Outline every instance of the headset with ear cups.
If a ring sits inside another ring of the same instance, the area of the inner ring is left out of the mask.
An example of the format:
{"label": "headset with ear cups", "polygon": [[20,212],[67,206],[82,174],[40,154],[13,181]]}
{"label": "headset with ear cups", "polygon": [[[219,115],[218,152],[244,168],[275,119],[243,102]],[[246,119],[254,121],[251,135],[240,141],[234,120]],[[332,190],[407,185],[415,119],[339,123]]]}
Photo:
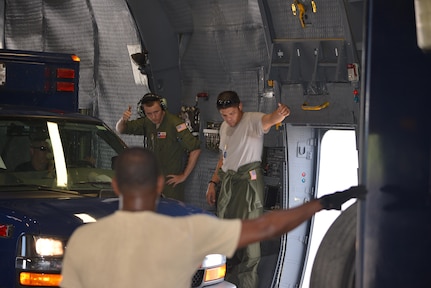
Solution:
{"label": "headset with ear cups", "polygon": [[167,100],[164,98],[156,94],[152,93],[147,93],[141,98],[137,105],[137,111],[139,116],[140,114],[140,117],[145,117],[145,113],[142,107],[142,105],[146,103],[158,101],[160,102],[160,108],[161,106],[162,110],[166,110],[167,108]]}

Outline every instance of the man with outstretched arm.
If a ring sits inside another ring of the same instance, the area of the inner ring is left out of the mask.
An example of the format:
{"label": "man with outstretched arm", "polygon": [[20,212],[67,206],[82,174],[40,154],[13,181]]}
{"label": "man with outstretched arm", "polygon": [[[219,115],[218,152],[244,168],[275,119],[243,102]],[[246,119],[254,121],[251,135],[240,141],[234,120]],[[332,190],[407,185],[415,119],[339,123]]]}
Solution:
{"label": "man with outstretched arm", "polygon": [[[272,113],[252,112],[244,111],[242,103],[236,91],[223,91],[217,97],[216,106],[223,120],[219,131],[220,141],[219,145],[220,155],[216,168],[209,182],[206,195],[207,201],[211,206],[216,204],[217,216],[224,219],[253,219],[263,215],[264,183],[264,177],[261,163],[264,139],[264,135],[270,131],[271,127],[280,123],[290,115],[290,108],[282,103],[278,103],[277,107]],[[258,274],[258,268],[261,255],[260,243],[254,243],[236,251],[235,255],[228,260],[228,271],[226,279],[240,287],[257,288],[259,283]],[[216,200],[216,186],[220,186],[219,192]]]}
{"label": "man with outstretched arm", "polygon": [[269,212],[258,218],[250,220],[232,219],[220,219],[204,213],[181,217],[172,217],[156,213],[157,203],[165,182],[155,156],[152,152],[144,148],[135,147],[126,149],[115,161],[115,175],[112,181],[112,187],[120,198],[120,210],[109,216],[104,217],[97,222],[84,225],[75,230],[68,243],[63,264],[61,287],[67,288],[146,287],[167,287],[190,288],[192,276],[206,255],[211,254],[223,254],[229,257],[239,248],[244,247],[251,243],[279,236],[290,231],[322,209],[341,209],[342,204],[352,198],[364,198],[366,191],[362,186],[353,187],[345,191],[327,195],[292,209]]}

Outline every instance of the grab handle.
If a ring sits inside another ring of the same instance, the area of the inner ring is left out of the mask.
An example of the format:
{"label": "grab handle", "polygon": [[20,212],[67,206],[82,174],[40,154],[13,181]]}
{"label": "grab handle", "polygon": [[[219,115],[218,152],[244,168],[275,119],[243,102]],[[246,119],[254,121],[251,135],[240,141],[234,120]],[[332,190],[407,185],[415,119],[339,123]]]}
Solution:
{"label": "grab handle", "polygon": [[301,107],[303,109],[301,110],[310,111],[318,111],[323,109],[329,106],[329,102],[325,102],[319,105],[313,106],[309,106],[307,102],[304,102]]}

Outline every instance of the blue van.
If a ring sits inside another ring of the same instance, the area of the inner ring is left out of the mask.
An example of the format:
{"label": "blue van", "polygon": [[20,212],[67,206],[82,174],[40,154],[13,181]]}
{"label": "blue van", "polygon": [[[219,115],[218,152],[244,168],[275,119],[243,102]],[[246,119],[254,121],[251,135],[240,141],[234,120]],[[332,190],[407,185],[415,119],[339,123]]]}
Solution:
{"label": "blue van", "polygon": [[[120,201],[111,188],[112,169],[115,158],[127,145],[105,124],[99,119],[81,114],[26,108],[19,106],[0,105],[0,287],[58,287],[60,281],[63,255],[67,247],[67,240],[77,227],[86,223],[92,222],[117,210]],[[236,287],[224,280],[226,259],[224,255],[208,255],[193,277],[193,287]],[[206,212],[202,210],[171,199],[162,198],[158,207],[158,212],[174,216],[179,216]]]}
{"label": "blue van", "polygon": [[[0,288],[23,287],[58,287],[61,280],[62,259],[67,247],[68,238],[77,227],[86,223],[93,222],[116,211],[119,206],[119,200],[111,188],[111,179],[113,175],[113,162],[118,154],[126,148],[126,144],[101,120],[78,112],[79,57],[71,54],[0,49],[0,272]],[[192,280],[192,287],[232,288],[236,286],[224,281],[226,259],[224,255],[207,255]],[[159,203],[158,212],[166,215],[179,216],[206,212],[202,210],[171,199],[162,198]]]}

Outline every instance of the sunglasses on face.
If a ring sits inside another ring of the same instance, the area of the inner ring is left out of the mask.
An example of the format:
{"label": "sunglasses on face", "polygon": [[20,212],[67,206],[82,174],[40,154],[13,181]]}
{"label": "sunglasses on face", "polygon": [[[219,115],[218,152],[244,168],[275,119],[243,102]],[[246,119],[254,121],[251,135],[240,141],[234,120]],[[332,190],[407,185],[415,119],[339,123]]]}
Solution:
{"label": "sunglasses on face", "polygon": [[41,145],[43,146],[33,146],[30,148],[37,150],[45,152],[49,151],[49,147],[45,146]]}

